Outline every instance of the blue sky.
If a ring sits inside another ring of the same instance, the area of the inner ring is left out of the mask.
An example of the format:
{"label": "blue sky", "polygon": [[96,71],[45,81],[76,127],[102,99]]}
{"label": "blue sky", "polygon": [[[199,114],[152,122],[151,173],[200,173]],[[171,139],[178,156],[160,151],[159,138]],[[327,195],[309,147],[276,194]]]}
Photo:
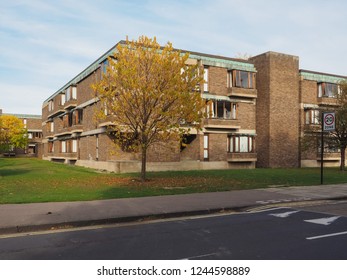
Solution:
{"label": "blue sky", "polygon": [[142,35],[151,37],[156,36],[159,43],[172,42],[175,48],[226,56],[237,57],[244,54],[256,55],[270,50],[300,56],[300,68],[323,72],[347,75],[347,38],[345,34],[347,25],[347,1],[341,0],[281,0],[175,0],[70,0],[0,0],[0,107],[5,113],[40,114],[43,101],[119,41],[126,38],[135,39]]}

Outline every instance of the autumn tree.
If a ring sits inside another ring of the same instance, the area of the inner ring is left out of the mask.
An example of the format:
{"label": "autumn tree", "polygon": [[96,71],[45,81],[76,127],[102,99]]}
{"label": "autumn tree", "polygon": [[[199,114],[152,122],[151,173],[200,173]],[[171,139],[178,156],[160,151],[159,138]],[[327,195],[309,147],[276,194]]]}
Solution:
{"label": "autumn tree", "polygon": [[27,131],[24,126],[23,122],[15,116],[6,115],[2,115],[0,118],[0,150],[4,152],[9,152],[13,150],[13,148],[25,148],[27,144],[28,139],[27,138]]}
{"label": "autumn tree", "polygon": [[127,41],[123,44],[118,45],[113,57],[108,59],[108,68],[101,80],[93,85],[103,107],[100,118],[106,115],[111,116],[113,120],[112,131],[115,143],[127,151],[141,152],[141,178],[143,182],[146,177],[147,152],[149,147],[157,143],[176,141],[182,138],[183,134],[188,134],[191,127],[199,127],[202,117],[203,102],[198,87],[203,81],[202,72],[197,63],[187,63],[190,54],[174,50],[171,43],[167,43],[164,47],[160,47],[156,40],[142,36],[136,41]]}

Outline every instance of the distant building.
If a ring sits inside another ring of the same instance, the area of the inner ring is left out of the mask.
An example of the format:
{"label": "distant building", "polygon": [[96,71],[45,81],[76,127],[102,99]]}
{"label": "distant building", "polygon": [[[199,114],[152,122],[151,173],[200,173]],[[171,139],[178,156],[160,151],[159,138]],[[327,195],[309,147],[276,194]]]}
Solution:
{"label": "distant building", "polygon": [[9,115],[14,116],[18,118],[23,122],[24,126],[27,130],[28,134],[28,146],[24,149],[17,148],[13,151],[12,155],[17,156],[22,155],[31,156],[42,157],[41,151],[42,135],[42,119],[41,115],[23,114],[17,114],[3,113],[0,108],[0,115]]}
{"label": "distant building", "polygon": [[[300,144],[305,126],[312,124],[316,108],[333,106],[336,99],[330,92],[330,88],[337,87],[340,80],[347,77],[304,70],[299,70],[299,57],[275,52],[269,52],[244,60],[193,52],[189,52],[190,56],[188,63],[198,63],[204,71],[204,83],[201,87],[201,95],[205,102],[206,117],[203,121],[203,129],[192,134],[187,138],[188,146],[166,148],[161,145],[152,147],[148,155],[148,170],[226,169],[231,168],[286,167],[319,166],[318,148],[314,147],[311,151],[302,152]],[[45,100],[42,107],[43,139],[43,159],[62,162],[119,172],[140,171],[140,156],[124,152],[112,153],[112,137],[106,133],[106,128],[112,125],[112,115],[102,122],[95,120],[94,115],[101,107],[97,94],[91,89],[91,84],[101,79],[106,70],[107,58],[113,54],[116,49],[116,45],[52,95]],[[327,151],[323,160],[333,165],[339,165],[339,160],[333,151]],[[123,40],[117,44],[124,44]]]}

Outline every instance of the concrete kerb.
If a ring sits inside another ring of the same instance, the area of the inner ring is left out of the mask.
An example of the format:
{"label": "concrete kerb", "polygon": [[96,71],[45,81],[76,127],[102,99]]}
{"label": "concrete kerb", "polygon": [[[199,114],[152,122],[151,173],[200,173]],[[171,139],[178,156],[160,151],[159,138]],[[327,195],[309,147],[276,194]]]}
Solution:
{"label": "concrete kerb", "polygon": [[251,209],[256,209],[262,207],[290,207],[291,203],[331,200],[347,200],[347,185],[341,187],[331,186],[331,192],[326,189],[320,193],[316,193],[319,187],[311,189],[310,195],[304,187],[301,192],[299,187],[291,191],[287,188],[271,189],[244,190],[216,193],[212,193],[136,198],[98,201],[51,203],[20,205],[0,205],[0,235],[24,233],[81,227],[116,224],[122,224],[163,219],[232,212],[246,212]]}
{"label": "concrete kerb", "polygon": [[27,233],[41,231],[45,231],[63,229],[68,229],[80,227],[85,227],[102,225],[121,224],[139,222],[154,220],[184,217],[204,215],[227,212],[242,212],[243,209],[246,209],[253,206],[244,206],[246,207],[241,207],[223,208],[225,207],[218,208],[201,210],[178,212],[165,213],[144,215],[134,216],[129,216],[109,218],[104,219],[90,220],[73,221],[57,223],[53,223],[37,225],[28,225],[4,228],[0,228],[0,235],[12,234],[19,233]]}

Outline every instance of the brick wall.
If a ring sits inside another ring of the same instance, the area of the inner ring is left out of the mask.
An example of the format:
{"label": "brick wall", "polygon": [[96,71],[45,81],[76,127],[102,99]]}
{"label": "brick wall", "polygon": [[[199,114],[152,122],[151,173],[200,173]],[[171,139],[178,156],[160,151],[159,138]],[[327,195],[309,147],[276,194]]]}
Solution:
{"label": "brick wall", "polygon": [[210,133],[209,136],[209,161],[226,161],[227,159],[227,134],[215,134]]}
{"label": "brick wall", "polygon": [[77,94],[78,104],[81,104],[95,97],[95,93],[91,87],[91,85],[100,80],[101,75],[100,68],[98,68],[95,72],[91,74],[77,84]]}
{"label": "brick wall", "polygon": [[198,134],[194,140],[190,143],[181,151],[180,156],[181,160],[200,160],[200,147],[201,149],[200,143],[200,139],[201,135]]}
{"label": "brick wall", "polygon": [[269,110],[270,96],[269,92],[270,78],[270,73],[268,65],[267,58],[265,55],[262,55],[251,58],[251,62],[255,64],[257,71],[256,78],[257,90],[256,113],[256,124],[257,138],[256,142],[258,154],[257,155],[257,167],[269,167],[270,149],[270,142],[269,144],[270,137],[269,133],[270,127],[270,122],[268,117],[270,112]]}
{"label": "brick wall", "polygon": [[209,67],[209,92],[214,94],[227,96],[227,70],[226,68],[214,67]]}
{"label": "brick wall", "polygon": [[258,154],[258,167],[299,167],[299,76],[298,57],[294,56],[270,52],[263,54],[250,59],[256,66],[258,72],[257,77],[258,92],[257,107],[257,144],[259,153]]}
{"label": "brick wall", "polygon": [[300,101],[301,103],[312,104],[316,104],[317,102],[317,83],[316,81],[304,80],[300,80]]}
{"label": "brick wall", "polygon": [[240,125],[242,129],[252,130],[256,130],[255,124],[256,126],[256,105],[253,103],[243,103],[239,102],[241,103],[237,103],[237,120],[236,125]]}
{"label": "brick wall", "polygon": [[148,149],[147,156],[147,161],[150,162],[173,162],[180,161],[180,147],[178,142],[176,141],[170,141],[172,142],[164,143],[158,143],[152,146]]}

